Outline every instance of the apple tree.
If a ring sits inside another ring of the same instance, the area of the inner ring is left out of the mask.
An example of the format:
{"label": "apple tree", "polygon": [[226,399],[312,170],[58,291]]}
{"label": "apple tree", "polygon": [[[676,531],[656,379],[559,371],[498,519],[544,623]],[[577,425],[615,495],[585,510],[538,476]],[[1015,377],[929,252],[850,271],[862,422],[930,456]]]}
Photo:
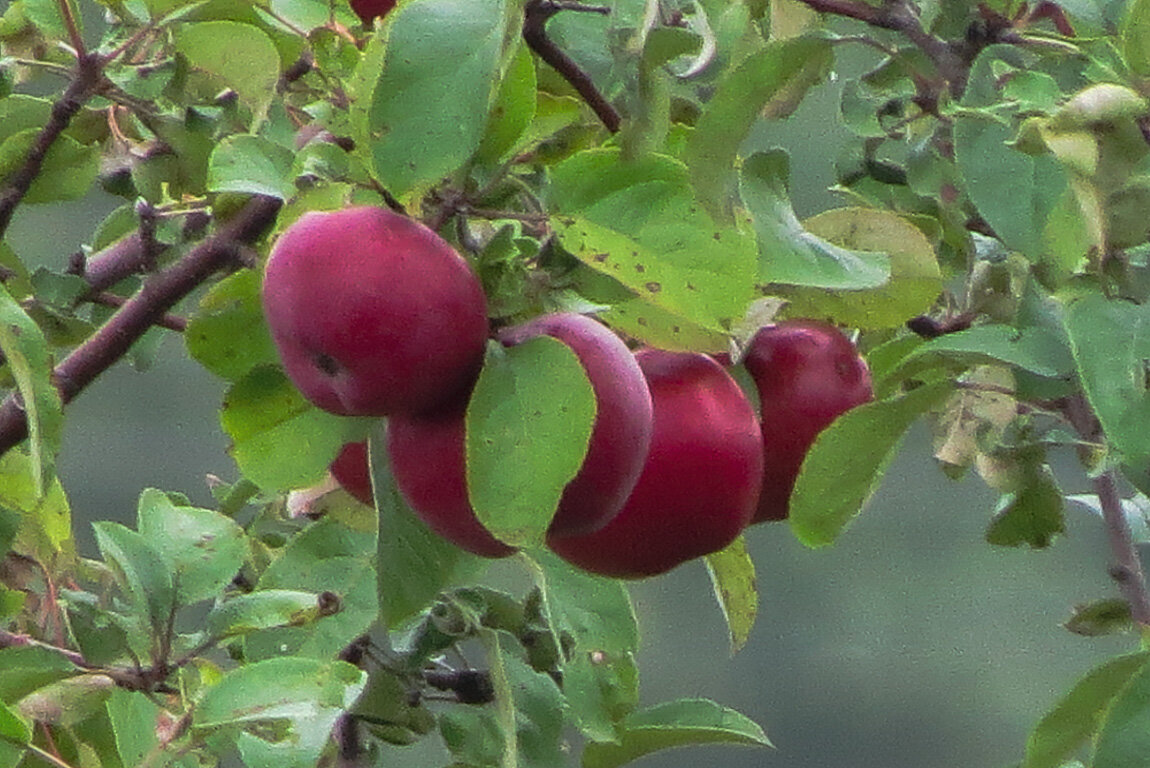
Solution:
{"label": "apple tree", "polygon": [[[1150,766],[1150,594],[1137,549],[1150,535],[1150,0],[350,0],[11,0],[0,19],[0,237],[24,207],[80,199],[97,187],[123,200],[82,242],[57,242],[58,268],[30,268],[8,238],[0,245],[0,766],[403,765],[409,744],[439,739],[455,766],[618,766],[658,750],[700,743],[769,746],[763,725],[718,702],[693,697],[639,706],[638,626],[627,585],[704,557],[735,651],[747,641],[757,610],[754,555],[741,535],[748,525],[779,525],[811,549],[835,545],[866,506],[910,427],[928,423],[941,472],[977,476],[1000,497],[985,532],[988,547],[1056,547],[1068,498],[1047,454],[1070,446],[1094,487],[1074,500],[1097,511],[1108,531],[1114,595],[1079,608],[1066,627],[1081,634],[1127,633],[1129,651],[1101,664],[1063,695],[1017,750],[1025,768]],[[195,506],[182,488],[141,488],[134,525],[95,520],[96,553],[78,552],[67,481],[56,472],[69,405],[111,367],[146,356],[163,335],[228,387],[216,415],[230,442],[227,477],[211,476],[212,506]],[[813,91],[841,81],[840,119],[851,135],[835,162],[837,205],[802,219],[791,204],[789,148],[751,146],[755,128],[788,118]],[[486,577],[495,559],[515,565],[525,587],[514,592]]]}

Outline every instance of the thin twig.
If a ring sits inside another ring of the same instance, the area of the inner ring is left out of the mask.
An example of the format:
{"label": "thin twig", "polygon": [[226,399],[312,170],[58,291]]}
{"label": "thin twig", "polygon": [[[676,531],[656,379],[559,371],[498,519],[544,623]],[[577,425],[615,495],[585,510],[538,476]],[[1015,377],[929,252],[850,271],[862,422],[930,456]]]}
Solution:
{"label": "thin twig", "polygon": [[16,209],[41,171],[45,157],[51,147],[81,109],[103,86],[104,81],[100,57],[90,54],[82,54],[77,60],[74,77],[59,99],[53,104],[48,122],[39,132],[21,167],[4,180],[4,186],[0,191],[0,239],[4,236]]}
{"label": "thin twig", "polygon": [[[138,292],[126,302],[111,318],[55,368],[53,377],[64,403],[70,402],[102,373],[123,357],[144,333],[163,318],[173,306],[214,274],[239,260],[243,245],[256,241],[273,222],[281,204],[278,199],[257,196],[215,234],[197,245],[170,267],[147,276]],[[14,393],[0,402],[0,455],[25,439],[28,432],[27,418]]]}
{"label": "thin twig", "polygon": [[596,114],[607,129],[613,133],[619,131],[621,119],[617,111],[595,86],[588,74],[547,36],[545,28],[548,20],[557,13],[564,10],[579,10],[598,13],[609,13],[609,9],[601,6],[587,6],[576,3],[556,2],[552,0],[529,0],[525,8],[525,18],[522,35],[529,48],[567,80]]}

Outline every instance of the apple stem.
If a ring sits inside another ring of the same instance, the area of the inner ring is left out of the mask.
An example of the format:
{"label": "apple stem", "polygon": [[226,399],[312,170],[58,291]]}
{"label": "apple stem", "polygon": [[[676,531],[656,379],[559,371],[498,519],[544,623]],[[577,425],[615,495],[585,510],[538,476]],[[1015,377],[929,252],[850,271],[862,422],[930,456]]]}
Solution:
{"label": "apple stem", "polygon": [[525,18],[522,35],[529,48],[567,80],[593,110],[607,129],[613,133],[618,132],[621,121],[619,113],[596,87],[588,74],[546,35],[545,27],[548,20],[560,11],[571,10],[608,14],[611,9],[600,6],[592,6],[571,2],[558,2],[554,0],[529,0],[525,8]]}

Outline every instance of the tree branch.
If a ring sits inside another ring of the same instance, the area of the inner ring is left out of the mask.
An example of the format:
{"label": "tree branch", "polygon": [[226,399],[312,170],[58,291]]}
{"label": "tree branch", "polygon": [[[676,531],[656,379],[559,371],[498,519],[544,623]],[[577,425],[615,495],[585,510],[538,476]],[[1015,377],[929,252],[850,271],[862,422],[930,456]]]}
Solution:
{"label": "tree branch", "polygon": [[16,209],[41,171],[45,157],[53,144],[88,100],[92,98],[103,87],[104,81],[101,61],[98,55],[83,53],[77,59],[74,77],[59,99],[52,106],[49,120],[36,137],[22,166],[5,179],[5,186],[0,192],[0,239],[4,236]]}
{"label": "tree branch", "polygon": [[[251,199],[242,211],[221,227],[219,231],[196,246],[170,267],[146,276],[140,290],[132,297],[97,331],[56,366],[53,377],[64,403],[68,403],[102,373],[127,353],[133,344],[151,327],[160,323],[172,307],[215,273],[238,262],[240,246],[255,242],[273,222],[282,203],[277,199],[258,196]],[[25,412],[13,393],[0,404],[0,455],[27,438],[28,427]],[[132,253],[126,244],[119,257],[126,262],[145,258],[143,254]],[[136,239],[136,248],[142,250],[142,243]]]}
{"label": "tree branch", "polygon": [[[1123,509],[1114,470],[1107,470],[1095,479],[1093,485],[1098,496],[1110,548],[1115,561],[1109,570],[1129,608],[1133,622],[1142,630],[1150,629],[1150,594],[1137,550],[1133,542],[1133,536]],[[1066,400],[1064,411],[1069,421],[1085,440],[1095,442],[1102,440],[1103,433],[1099,422],[1083,396],[1077,395]]]}
{"label": "tree branch", "polygon": [[546,35],[545,27],[548,20],[561,10],[580,10],[598,13],[610,12],[608,8],[551,0],[529,0],[525,8],[525,18],[522,35],[529,48],[567,80],[596,114],[607,129],[613,133],[619,131],[621,119],[617,111],[596,87],[587,73]]}

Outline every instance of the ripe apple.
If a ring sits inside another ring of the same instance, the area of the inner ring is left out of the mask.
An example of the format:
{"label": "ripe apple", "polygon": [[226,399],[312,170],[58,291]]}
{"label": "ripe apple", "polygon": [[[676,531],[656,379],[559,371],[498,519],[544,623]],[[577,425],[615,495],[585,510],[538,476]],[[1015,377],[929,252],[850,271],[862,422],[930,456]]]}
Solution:
{"label": "ripe apple", "polygon": [[397,487],[415,514],[439,535],[465,550],[484,557],[500,559],[517,551],[497,539],[482,526],[471,507],[466,484],[465,406],[427,417],[392,417],[387,424],[387,447]]}
{"label": "ripe apple", "polygon": [[720,550],[732,542],[751,520],[761,484],[763,455],[759,425],[750,403],[731,376],[714,360],[703,354],[644,349],[635,354],[647,381],[653,400],[654,428],[650,450],[638,482],[619,514],[600,530],[589,535],[572,537],[548,536],[548,546],[567,561],[590,572],[621,578],[640,578],[663,573],[688,560]]}
{"label": "ripe apple", "polygon": [[488,329],[485,295],[467,262],[433,231],[413,220],[383,208],[364,206],[335,211],[306,213],[281,234],[268,257],[263,286],[263,303],[267,321],[287,374],[306,397],[321,408],[340,415],[374,416],[421,413],[434,410],[466,396],[481,366]]}
{"label": "ripe apple", "polygon": [[349,4],[352,10],[360,19],[365,24],[371,25],[373,18],[381,18],[387,15],[397,4],[397,0],[349,0]]}
{"label": "ripe apple", "polygon": [[367,452],[367,446],[365,442],[346,443],[330,465],[329,471],[342,488],[359,501],[370,506],[374,505],[372,482]]}
{"label": "ripe apple", "polygon": [[781,520],[788,516],[790,495],[805,455],[819,433],[845,411],[874,399],[869,370],[853,344],[834,325],[812,320],[789,320],[760,329],[749,344],[743,363],[755,383],[760,399],[760,418],[765,460],[762,491],[753,523]]}
{"label": "ripe apple", "polygon": [[[549,335],[568,345],[579,358],[591,382],[596,398],[596,417],[583,466],[565,488],[548,532],[590,532],[598,529],[619,511],[639,476],[652,435],[652,403],[642,371],[626,345],[608,329],[592,319],[574,314],[558,314],[541,317],[501,332],[499,339],[510,347],[540,335]],[[388,423],[387,444],[397,485],[413,510],[433,529],[466,550],[488,557],[501,557],[513,552],[484,529],[471,506],[466,485],[465,407],[448,413],[418,417],[392,417]]]}
{"label": "ripe apple", "polygon": [[596,415],[583,465],[564,490],[549,531],[551,535],[582,535],[599,529],[620,510],[638,480],[650,444],[652,431],[652,402],[644,376],[632,353],[617,335],[592,318],[573,313],[558,313],[539,317],[501,332],[497,338],[506,345],[513,346],[540,335],[550,336],[565,344],[575,352],[588,376],[596,397]]}

